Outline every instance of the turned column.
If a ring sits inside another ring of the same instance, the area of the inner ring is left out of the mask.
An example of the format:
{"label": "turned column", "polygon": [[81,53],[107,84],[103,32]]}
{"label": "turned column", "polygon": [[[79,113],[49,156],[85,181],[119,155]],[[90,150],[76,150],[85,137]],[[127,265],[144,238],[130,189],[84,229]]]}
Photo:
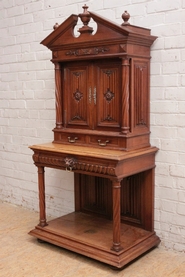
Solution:
{"label": "turned column", "polygon": [[61,71],[60,64],[56,62],[55,65],[55,98],[56,114],[56,128],[62,128],[62,106],[61,89]]}
{"label": "turned column", "polygon": [[40,216],[40,221],[39,226],[43,227],[47,225],[46,220],[45,202],[45,188],[44,171],[44,167],[38,166],[38,179],[39,195],[39,200]]}
{"label": "turned column", "polygon": [[123,134],[127,134],[128,133],[130,128],[129,123],[129,66],[130,66],[129,62],[129,58],[127,57],[123,59],[122,60],[122,118],[121,127],[121,131]]}
{"label": "turned column", "polygon": [[117,252],[118,252],[123,249],[121,245],[121,214],[120,210],[121,192],[121,185],[120,180],[114,180],[112,181],[113,199],[113,245],[111,249]]}

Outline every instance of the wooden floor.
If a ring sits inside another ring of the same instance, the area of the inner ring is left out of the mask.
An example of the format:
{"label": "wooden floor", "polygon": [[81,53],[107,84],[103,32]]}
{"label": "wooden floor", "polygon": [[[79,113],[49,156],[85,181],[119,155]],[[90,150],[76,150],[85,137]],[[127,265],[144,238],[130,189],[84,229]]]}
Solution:
{"label": "wooden floor", "polygon": [[78,277],[95,277],[99,276],[104,277],[173,277],[185,277],[185,253],[181,253],[165,250],[161,245],[128,265],[121,270],[116,270],[105,264],[64,249],[48,243],[38,243],[37,239],[27,234],[38,222],[38,213],[27,210],[26,209],[9,204],[0,202],[0,240],[1,244],[0,253],[0,276],[5,277]]}

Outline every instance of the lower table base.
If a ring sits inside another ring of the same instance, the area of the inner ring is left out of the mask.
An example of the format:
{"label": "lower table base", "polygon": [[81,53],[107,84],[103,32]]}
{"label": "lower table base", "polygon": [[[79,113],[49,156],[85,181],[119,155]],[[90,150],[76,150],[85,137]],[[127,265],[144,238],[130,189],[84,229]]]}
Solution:
{"label": "lower table base", "polygon": [[155,246],[159,244],[160,240],[155,234],[155,232],[151,232],[125,224],[121,224],[121,246],[124,248],[118,252],[111,250],[113,241],[112,234],[112,222],[106,219],[79,212],[74,212],[69,214],[50,221],[49,221],[47,226],[44,227],[36,226],[34,230],[30,231],[29,234],[39,239],[67,249],[86,256],[108,264],[118,268],[121,268],[128,263]]}

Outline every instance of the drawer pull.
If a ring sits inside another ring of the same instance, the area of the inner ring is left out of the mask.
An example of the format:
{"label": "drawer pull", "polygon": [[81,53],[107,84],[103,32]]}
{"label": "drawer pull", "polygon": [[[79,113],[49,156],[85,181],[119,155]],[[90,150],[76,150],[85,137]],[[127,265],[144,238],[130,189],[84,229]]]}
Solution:
{"label": "drawer pull", "polygon": [[64,160],[66,168],[66,171],[71,172],[72,172],[72,170],[76,168],[76,166],[77,160],[75,158],[71,157],[66,157]]}
{"label": "drawer pull", "polygon": [[96,87],[94,87],[94,91],[93,96],[95,106],[96,104]]}
{"label": "drawer pull", "polygon": [[75,143],[78,138],[79,137],[75,137],[74,139],[71,139],[71,137],[68,137],[68,142],[73,143]]}
{"label": "drawer pull", "polygon": [[92,93],[91,88],[90,86],[89,88],[89,103],[91,104]]}
{"label": "drawer pull", "polygon": [[101,142],[101,140],[98,140],[99,145],[102,146],[106,146],[107,144],[108,142],[109,144],[109,140],[104,141],[106,142]]}

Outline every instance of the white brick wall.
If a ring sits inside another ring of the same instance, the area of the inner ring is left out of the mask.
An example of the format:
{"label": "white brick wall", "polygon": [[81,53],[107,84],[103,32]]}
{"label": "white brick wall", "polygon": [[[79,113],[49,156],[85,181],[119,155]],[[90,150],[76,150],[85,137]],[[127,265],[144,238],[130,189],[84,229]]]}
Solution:
{"label": "white brick wall", "polygon": [[[185,103],[185,0],[85,0],[70,0],[66,1],[56,0],[0,0],[0,7],[0,139],[0,198],[5,201],[24,206],[38,211],[37,178],[36,168],[32,161],[32,152],[28,149],[29,145],[50,141],[53,139],[52,129],[55,123],[54,84],[54,75],[53,66],[50,60],[51,52],[39,43],[52,31],[52,27],[56,22],[60,23],[72,13],[80,13],[84,4],[89,5],[89,9],[118,23],[122,23],[121,14],[126,9],[131,15],[130,23],[140,26],[150,28],[153,35],[159,36],[152,47],[151,58],[151,138],[152,144],[160,148],[156,158],[155,230],[162,240],[162,246],[180,251],[185,251]],[[48,215],[57,216],[74,210],[73,197],[73,175],[65,172],[46,168],[46,180],[47,210]]]}

